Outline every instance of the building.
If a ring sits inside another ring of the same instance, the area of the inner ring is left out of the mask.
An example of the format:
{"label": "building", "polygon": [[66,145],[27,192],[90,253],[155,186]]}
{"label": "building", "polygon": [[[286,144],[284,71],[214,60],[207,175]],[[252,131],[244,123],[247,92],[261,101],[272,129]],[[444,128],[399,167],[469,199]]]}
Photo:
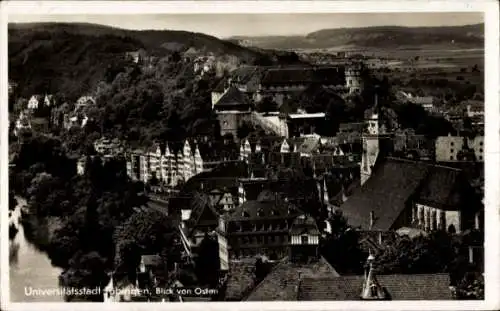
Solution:
{"label": "building", "polygon": [[339,277],[327,276],[320,278],[313,278],[307,277],[301,278],[297,296],[297,300],[302,301],[317,301],[334,300],[338,301],[353,300],[378,301],[397,300],[449,300],[454,299],[450,287],[450,279],[448,275],[443,273],[439,274],[387,275],[377,275],[373,263],[374,258],[370,257],[367,270],[364,276],[343,276]]}
{"label": "building", "polygon": [[286,117],[286,123],[288,128],[287,132],[289,137],[300,137],[310,135],[316,135],[316,129],[320,127],[324,122],[326,117],[325,113],[296,113],[294,114],[288,114]]}
{"label": "building", "polygon": [[31,130],[32,126],[31,125],[30,117],[29,113],[28,113],[21,111],[17,120],[16,121],[14,131],[14,135],[19,136],[20,133],[25,130]]}
{"label": "building", "polygon": [[[198,246],[206,235],[213,232],[217,227],[219,222],[218,221],[221,211],[216,209],[209,195],[201,192],[194,192],[188,202],[189,218],[183,223],[183,231],[189,242],[189,246],[193,248]],[[186,210],[182,210],[183,214],[186,214]]]}
{"label": "building", "polygon": [[139,180],[145,183],[149,183],[153,178],[163,185],[175,186],[181,181],[186,181],[198,174],[204,172],[204,162],[202,158],[196,141],[187,140],[181,145],[167,142],[163,144],[154,144],[152,147],[145,150],[137,150],[130,152],[126,155],[127,161],[127,171],[130,177],[134,180]]}
{"label": "building", "polygon": [[118,138],[110,139],[103,137],[101,137],[101,138],[94,141],[94,148],[97,153],[104,155],[116,156],[117,155],[123,154],[124,150],[123,144],[120,140],[116,139]]}
{"label": "building", "polygon": [[229,214],[226,217],[222,216],[223,222],[218,229],[220,234],[227,242],[227,248],[229,259],[251,257],[258,255],[265,255],[271,259],[277,259],[282,258],[289,253],[290,233],[291,226],[295,220],[301,213],[296,207],[288,203],[277,194],[267,190],[261,192],[256,200],[245,200]]}
{"label": "building", "polygon": [[29,99],[27,108],[31,110],[37,110],[42,108],[43,107],[50,107],[54,105],[54,99],[53,95],[44,95],[46,96],[40,95],[34,95]]}
{"label": "building", "polygon": [[377,162],[370,177],[355,191],[340,208],[350,225],[364,232],[378,232],[378,235],[405,227],[417,228],[429,231],[440,229],[458,233],[470,229],[483,229],[484,206],[480,197],[470,183],[463,170],[434,164],[387,157]]}
{"label": "building", "polygon": [[303,91],[312,84],[320,85],[329,88],[336,88],[341,89],[346,86],[346,71],[344,67],[339,65],[340,66],[325,66],[303,67],[298,67],[294,66],[277,68],[270,68],[265,71],[260,82],[259,93],[264,94],[287,93],[294,93]]}
{"label": "building", "polygon": [[318,262],[314,264],[302,265],[286,262],[276,265],[273,269],[258,286],[254,288],[245,301],[351,301],[355,300],[376,301],[399,300],[452,300],[453,296],[450,287],[450,279],[449,274],[377,275],[374,265],[374,257],[370,255],[367,265],[366,271],[364,275],[341,276],[331,267],[326,263]]}
{"label": "building", "polygon": [[399,129],[394,132],[394,152],[400,156],[412,159],[430,160],[435,158],[435,141],[427,138],[423,135],[416,134],[412,129],[400,130]]}
{"label": "building", "polygon": [[485,111],[484,106],[484,102],[480,101],[476,101],[470,100],[465,103],[466,105],[466,115],[471,118],[479,117],[483,119],[484,121],[484,115]]}
{"label": "building", "polygon": [[352,62],[347,68],[345,72],[345,84],[348,89],[349,94],[356,94],[361,92],[364,88],[364,74],[366,69],[363,63],[359,62]]}
{"label": "building", "polygon": [[483,162],[485,154],[484,143],[484,136],[478,136],[471,138],[450,135],[448,136],[443,136],[437,137],[435,144],[435,158],[436,162],[450,162],[473,161]]}
{"label": "building", "polygon": [[87,107],[92,106],[96,104],[96,101],[94,96],[81,96],[76,102],[75,106],[75,110],[82,109]]}
{"label": "building", "polygon": [[421,106],[422,108],[428,112],[435,112],[435,108],[434,103],[435,99],[431,96],[417,96],[413,97],[411,96],[407,99],[409,103],[410,103]]}
{"label": "building", "polygon": [[216,113],[218,118],[221,130],[221,136],[225,136],[227,134],[232,134],[236,139],[238,132],[238,128],[246,121],[250,120],[252,104],[248,96],[240,91],[236,87],[232,86],[220,97],[220,99],[213,104],[213,109]]}

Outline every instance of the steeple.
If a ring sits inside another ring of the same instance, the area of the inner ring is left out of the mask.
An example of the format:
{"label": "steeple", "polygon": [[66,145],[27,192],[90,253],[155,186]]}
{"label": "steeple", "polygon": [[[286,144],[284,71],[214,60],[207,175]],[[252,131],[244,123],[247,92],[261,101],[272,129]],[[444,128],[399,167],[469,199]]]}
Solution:
{"label": "steeple", "polygon": [[387,299],[387,295],[381,285],[379,284],[374,271],[373,264],[375,257],[370,253],[370,254],[367,260],[367,265],[365,273],[365,279],[363,285],[361,296],[361,300],[383,300]]}

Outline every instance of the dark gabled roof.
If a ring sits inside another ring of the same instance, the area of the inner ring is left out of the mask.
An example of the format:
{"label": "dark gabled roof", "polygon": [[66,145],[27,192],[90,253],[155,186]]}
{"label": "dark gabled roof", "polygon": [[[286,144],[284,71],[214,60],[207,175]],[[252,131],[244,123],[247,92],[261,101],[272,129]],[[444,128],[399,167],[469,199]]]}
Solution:
{"label": "dark gabled roof", "polygon": [[264,180],[257,180],[241,181],[245,194],[247,200],[257,200],[257,199],[261,193],[266,187],[270,181],[262,179]]}
{"label": "dark gabled roof", "polygon": [[312,217],[304,215],[302,215],[297,217],[291,225],[290,234],[299,235],[305,233],[315,235],[319,235],[319,230],[315,220]]}
{"label": "dark gabled roof", "polygon": [[246,105],[251,105],[251,103],[247,95],[246,95],[235,87],[231,86],[227,91],[219,100],[215,105],[217,107],[229,106]]}
{"label": "dark gabled roof", "polygon": [[[450,278],[448,274],[418,274],[404,275],[400,274],[398,275],[377,275],[378,282],[387,291],[390,296],[391,300],[452,300],[452,294],[450,288]],[[301,282],[299,288],[298,300],[307,301],[322,301],[360,300],[364,276],[343,276],[339,277],[312,278],[304,277]]]}
{"label": "dark gabled roof", "polygon": [[306,264],[293,263],[287,260],[285,260],[277,265],[254,290],[248,297],[246,301],[292,301],[297,300],[297,293],[296,289],[299,284],[299,273],[301,277],[317,278],[327,276],[338,277],[339,275],[335,269],[322,257],[317,262]]}
{"label": "dark gabled roof", "polygon": [[275,85],[298,84],[320,83],[321,84],[330,85],[343,84],[345,77],[343,67],[315,67],[317,68],[309,67],[300,68],[294,67],[289,67],[287,68],[278,68],[268,69],[264,75],[261,82],[262,85]]}
{"label": "dark gabled roof", "polygon": [[417,200],[422,203],[424,203],[444,209],[455,208],[468,199],[471,199],[471,192],[473,191],[469,183],[465,180],[465,176],[461,170],[448,167],[435,166],[424,183]]}
{"label": "dark gabled roof", "polygon": [[224,300],[229,301],[239,301],[253,288],[254,284],[254,276],[255,262],[247,260],[245,261],[235,261],[231,260],[229,263],[229,273],[228,278],[225,285],[225,294]]}
{"label": "dark gabled roof", "polygon": [[277,218],[281,218],[292,219],[301,214],[297,208],[290,203],[284,202],[280,199],[275,199],[273,200],[268,199],[264,200],[248,200],[233,210],[229,217],[231,221],[264,219]]}
{"label": "dark gabled roof", "polygon": [[220,81],[212,91],[213,92],[222,93],[224,92],[226,88],[227,82],[226,80],[221,80],[223,81]]}
{"label": "dark gabled roof", "polygon": [[376,219],[372,229],[377,230],[390,230],[395,221],[406,206],[408,199],[415,194],[422,181],[427,175],[429,168],[426,164],[398,159],[390,158],[386,158],[379,166],[375,166],[371,176],[362,187],[359,188],[341,207],[342,213],[347,219],[350,225],[364,229],[369,229],[370,225],[370,212],[373,211]]}
{"label": "dark gabled roof", "polygon": [[460,170],[454,168],[394,158],[387,158],[377,163],[370,178],[341,206],[342,212],[352,226],[364,229],[369,229],[370,217],[370,212],[374,211],[376,219],[373,230],[391,230],[394,223],[410,200],[420,201],[440,208],[453,209],[458,209],[463,202],[479,203],[473,193],[473,189]]}
{"label": "dark gabled roof", "polygon": [[210,196],[204,193],[194,192],[192,197],[189,203],[190,203],[191,212],[190,217],[188,221],[188,225],[190,230],[188,234],[189,236],[193,232],[200,221],[200,219],[203,214],[207,209],[217,218],[218,216],[218,212],[211,203]]}
{"label": "dark gabled roof", "polygon": [[238,68],[232,71],[231,70],[230,76],[231,74],[232,79],[240,83],[245,83],[247,82],[259,72],[259,68],[255,66],[242,66]]}

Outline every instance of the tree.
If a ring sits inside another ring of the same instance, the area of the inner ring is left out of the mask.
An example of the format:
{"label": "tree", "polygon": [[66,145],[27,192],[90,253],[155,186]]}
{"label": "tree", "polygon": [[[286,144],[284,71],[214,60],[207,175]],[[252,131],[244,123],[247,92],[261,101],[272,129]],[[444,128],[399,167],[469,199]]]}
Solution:
{"label": "tree", "polygon": [[10,190],[9,193],[9,211],[14,211],[18,203],[16,197],[15,199],[15,195],[14,191]]}
{"label": "tree", "polygon": [[216,286],[218,282],[219,273],[220,267],[218,249],[218,243],[211,237],[206,233],[204,237],[199,246],[197,257],[195,263],[195,269],[197,278],[200,284],[212,286]]}
{"label": "tree", "polygon": [[[75,288],[100,288],[104,287],[107,277],[105,270],[105,258],[103,258],[96,252],[83,253],[80,251],[73,256],[73,257],[70,261],[71,268],[63,273],[62,278],[61,278],[63,286]],[[102,295],[98,294],[94,296],[90,295],[85,297],[71,296],[64,297],[69,301],[76,299],[82,299],[96,301],[102,301]]]}
{"label": "tree", "polygon": [[260,257],[256,259],[255,266],[254,274],[255,280],[255,284],[259,283],[271,272],[272,268],[272,264],[266,260],[261,259]]}
{"label": "tree", "polygon": [[176,242],[177,236],[176,229],[173,225],[173,220],[161,212],[154,210],[149,210],[132,215],[118,230],[115,236],[115,242],[120,255],[116,264],[118,273],[127,273],[134,270],[139,262],[141,254],[162,254],[171,258],[164,258],[173,266],[172,258],[180,256],[177,252]]}
{"label": "tree", "polygon": [[484,278],[482,274],[476,272],[474,273],[467,273],[463,278],[458,285],[456,290],[457,292],[457,298],[461,300],[484,300]]}
{"label": "tree", "polygon": [[359,245],[360,239],[358,232],[349,226],[346,218],[342,216],[341,212],[336,212],[326,221],[330,224],[331,232],[327,236],[321,246],[321,252],[327,261],[341,274],[358,274],[363,272],[363,265],[366,259],[366,254],[361,249]]}

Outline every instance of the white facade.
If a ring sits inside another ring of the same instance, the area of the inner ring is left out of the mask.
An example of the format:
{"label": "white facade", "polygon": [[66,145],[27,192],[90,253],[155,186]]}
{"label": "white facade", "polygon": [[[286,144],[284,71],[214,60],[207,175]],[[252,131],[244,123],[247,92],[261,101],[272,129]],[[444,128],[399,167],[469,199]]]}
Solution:
{"label": "white facade", "polygon": [[442,210],[429,206],[420,204],[416,204],[413,208],[412,213],[412,219],[413,223],[417,224],[426,231],[432,231],[441,229],[445,230],[449,230],[450,226],[452,226],[455,228],[455,232],[459,233],[461,225],[461,215],[460,211],[446,211]]}
{"label": "white facade", "polygon": [[[435,146],[435,151],[436,161],[441,162],[452,162],[457,161],[458,152],[462,150],[464,146],[464,138],[459,136],[453,136],[441,136],[436,139]],[[484,161],[485,152],[484,145],[484,136],[477,136],[472,139],[466,138],[467,143],[468,147],[473,149],[477,161],[481,162]]]}
{"label": "white facade", "polygon": [[39,105],[39,101],[36,95],[33,95],[28,102],[28,104],[27,108],[33,110],[38,109]]}
{"label": "white facade", "polygon": [[186,140],[183,150],[176,155],[167,146],[163,155],[159,146],[153,151],[141,154],[139,158],[139,179],[145,183],[149,182],[154,174],[160,182],[173,186],[177,185],[180,180],[186,181],[197,174],[203,172],[203,160],[197,146],[195,148],[193,153],[189,144]]}
{"label": "white facade", "polygon": [[302,235],[292,235],[291,238],[291,244],[294,245],[318,245],[319,243],[319,237],[318,235],[304,234]]}

